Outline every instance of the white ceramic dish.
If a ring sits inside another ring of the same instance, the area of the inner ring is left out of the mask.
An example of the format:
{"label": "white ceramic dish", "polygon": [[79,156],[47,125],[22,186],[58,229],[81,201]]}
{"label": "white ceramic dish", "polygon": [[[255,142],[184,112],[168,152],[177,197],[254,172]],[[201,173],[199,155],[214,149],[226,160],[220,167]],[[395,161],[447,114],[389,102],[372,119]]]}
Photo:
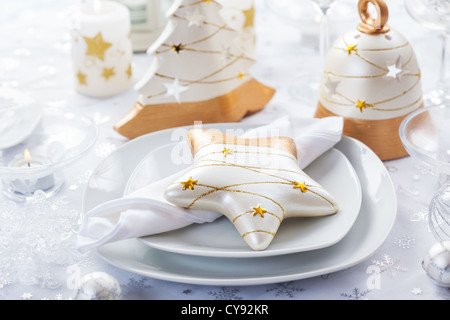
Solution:
{"label": "white ceramic dish", "polygon": [[[389,234],[396,218],[397,204],[395,190],[389,175],[382,162],[367,146],[352,138],[343,137],[342,141],[337,144],[335,148],[343,153],[353,166],[361,182],[362,196],[361,210],[353,227],[341,241],[334,245],[322,249],[279,256],[247,259],[237,258],[217,258],[182,255],[148,247],[136,239],[126,240],[108,244],[96,250],[100,256],[109,263],[119,268],[145,276],[163,280],[186,283],[209,285],[252,285],[297,280],[326,274],[344,269],[362,262],[373,254],[383,243]],[[85,193],[82,207],[86,211],[100,203],[122,196],[128,179],[137,165],[148,154],[149,149],[161,144],[161,140],[170,141],[173,130],[166,130],[136,138],[117,150],[99,165],[92,176]],[[218,129],[232,127],[232,124],[222,124],[212,126]],[[244,128],[252,128],[252,125],[238,124]]]}
{"label": "white ceramic dish", "polygon": [[27,139],[39,124],[42,117],[42,111],[38,108],[28,108],[23,107],[19,108],[10,108],[0,111],[0,149],[5,149],[16,145]]}
{"label": "white ceramic dish", "polygon": [[[342,153],[335,149],[331,149],[307,167],[304,171],[332,194],[339,204],[339,212],[334,215],[316,218],[291,218],[283,221],[274,239],[268,248],[262,251],[253,251],[243,240],[236,231],[232,223],[224,216],[211,223],[201,224],[194,224],[185,228],[140,238],[143,243],[157,249],[184,254],[217,257],[243,257],[247,258],[279,255],[318,249],[335,244],[343,238],[351,228],[359,213],[361,202],[361,189],[358,177],[350,163]],[[161,176],[166,177],[176,173],[180,166],[166,160],[171,158],[171,152],[177,147],[177,143],[170,143],[159,147],[147,155],[136,168],[130,178],[125,188],[125,195],[141,188],[152,182],[157,181]]]}

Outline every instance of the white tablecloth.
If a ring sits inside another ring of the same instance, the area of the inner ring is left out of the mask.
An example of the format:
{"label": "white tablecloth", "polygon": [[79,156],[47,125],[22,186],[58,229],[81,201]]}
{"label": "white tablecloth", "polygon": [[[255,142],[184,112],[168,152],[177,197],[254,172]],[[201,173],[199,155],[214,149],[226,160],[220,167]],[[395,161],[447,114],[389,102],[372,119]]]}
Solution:
{"label": "white tablecloth", "polygon": [[[0,5],[0,109],[12,106],[65,107],[92,115],[100,129],[99,139],[89,154],[66,172],[66,183],[58,194],[48,199],[35,198],[25,203],[14,203],[2,195],[0,202],[0,299],[72,299],[74,279],[95,271],[105,272],[119,281],[123,299],[186,299],[225,300],[258,299],[262,300],[283,299],[356,299],[450,299],[450,290],[434,284],[420,266],[427,251],[436,241],[429,230],[427,218],[428,205],[438,186],[438,175],[411,157],[384,162],[394,183],[398,199],[398,210],[395,224],[389,236],[381,247],[367,259],[348,269],[312,278],[280,283],[246,286],[219,286],[178,283],[149,278],[112,266],[97,256],[95,252],[82,255],[73,248],[77,229],[82,218],[82,199],[89,177],[99,163],[128,140],[113,131],[113,124],[132,107],[138,96],[133,89],[109,99],[95,99],[78,94],[74,89],[70,57],[69,6],[78,2],[69,0],[50,0],[38,1],[26,0],[22,1],[3,1]],[[263,0],[256,0],[257,9],[256,26],[258,41],[258,63],[253,72],[257,78],[277,89],[277,93],[264,110],[242,121],[253,123],[266,123],[275,117],[287,114],[301,114],[307,117],[313,114],[316,105],[305,105],[293,98],[289,90],[291,82],[300,71],[317,63],[317,52],[311,49],[312,41],[299,42],[302,27],[269,11]],[[391,12],[390,25],[404,34],[414,46],[422,70],[424,91],[431,89],[438,79],[440,44],[438,35],[414,22],[407,14],[400,1],[390,0],[389,4]],[[1,226],[12,226],[14,219],[25,218],[36,227],[32,234],[8,233]],[[134,55],[134,78],[137,82],[150,65],[150,59],[143,53]],[[374,288],[368,285],[374,265],[379,272],[378,285]],[[348,28],[358,23],[350,21]]]}

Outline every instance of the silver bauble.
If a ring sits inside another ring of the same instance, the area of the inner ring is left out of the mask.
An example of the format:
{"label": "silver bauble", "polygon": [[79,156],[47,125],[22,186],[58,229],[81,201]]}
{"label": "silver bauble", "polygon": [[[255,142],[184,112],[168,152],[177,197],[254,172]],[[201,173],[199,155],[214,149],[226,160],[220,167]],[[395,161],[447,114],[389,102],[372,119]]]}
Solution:
{"label": "silver bauble", "polygon": [[432,246],[429,250],[427,254],[422,262],[422,266],[428,275],[437,285],[445,287],[450,287],[450,241],[443,242],[439,242]]}
{"label": "silver bauble", "polygon": [[118,282],[115,278],[108,274],[104,272],[92,272],[82,277],[79,284],[74,294],[74,300],[121,300],[121,290],[120,286]]}

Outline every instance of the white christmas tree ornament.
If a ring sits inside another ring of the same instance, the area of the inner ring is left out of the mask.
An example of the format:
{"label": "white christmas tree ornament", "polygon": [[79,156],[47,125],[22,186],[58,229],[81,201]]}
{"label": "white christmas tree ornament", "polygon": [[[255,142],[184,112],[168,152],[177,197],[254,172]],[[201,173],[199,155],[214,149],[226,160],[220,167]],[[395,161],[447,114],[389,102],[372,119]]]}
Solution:
{"label": "white christmas tree ornament", "polygon": [[261,110],[272,97],[275,91],[257,81],[250,75],[249,69],[256,61],[243,51],[239,44],[239,33],[228,25],[220,16],[221,4],[214,0],[176,0],[167,13],[168,22],[162,34],[148,50],[148,54],[154,57],[153,63],[147,73],[136,85],[139,96],[137,103],[113,128],[121,134],[132,139],[143,134],[167,128],[193,124],[196,120],[207,123],[240,121],[247,114]]}

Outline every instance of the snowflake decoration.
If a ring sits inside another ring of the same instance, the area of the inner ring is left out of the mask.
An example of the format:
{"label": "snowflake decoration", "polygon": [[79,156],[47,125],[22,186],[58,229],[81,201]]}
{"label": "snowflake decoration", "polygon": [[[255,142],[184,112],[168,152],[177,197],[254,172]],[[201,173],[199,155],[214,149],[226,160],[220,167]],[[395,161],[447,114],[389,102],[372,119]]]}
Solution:
{"label": "snowflake decoration", "polygon": [[212,296],[217,300],[242,300],[242,297],[241,297],[236,294],[240,292],[240,290],[236,289],[222,287],[221,290],[222,291],[210,291],[208,294]]}
{"label": "snowflake decoration", "polygon": [[359,288],[354,288],[351,292],[350,294],[344,293],[341,294],[341,296],[350,300],[360,300],[370,292],[370,290],[361,291]]}
{"label": "snowflake decoration", "polygon": [[0,218],[2,222],[0,229],[0,287],[7,285],[18,283],[30,285],[38,285],[43,288],[56,289],[62,284],[52,271],[54,267],[72,263],[80,258],[80,254],[77,250],[72,236],[79,224],[79,215],[77,211],[67,209],[68,200],[62,196],[55,196],[48,199],[42,191],[37,191],[32,198],[20,205],[7,201],[0,202]]}
{"label": "snowflake decoration", "polygon": [[404,249],[408,249],[413,247],[415,244],[415,239],[408,236],[404,236],[400,237],[397,237],[395,240],[395,244]]}
{"label": "snowflake decoration", "polygon": [[440,174],[434,168],[424,163],[418,162],[415,163],[414,168],[418,170],[421,174],[426,175],[437,176]]}
{"label": "snowflake decoration", "polygon": [[422,289],[418,288],[413,288],[411,292],[416,295],[421,295],[423,293]]}
{"label": "snowflake decoration", "polygon": [[394,173],[392,172],[397,172],[398,170],[398,168],[394,166],[388,165],[385,166],[388,171],[389,172]]}
{"label": "snowflake decoration", "polygon": [[147,292],[153,287],[151,283],[152,283],[151,279],[146,277],[141,277],[136,279],[134,278],[129,278],[128,282],[125,284],[121,285],[121,288],[124,296],[128,296],[128,298],[133,299],[139,299],[141,295],[142,295]]}
{"label": "snowflake decoration", "polygon": [[33,295],[31,293],[27,292],[26,292],[22,294],[21,297],[23,300],[27,300],[31,299]]}
{"label": "snowflake decoration", "polygon": [[398,192],[405,195],[409,197],[416,198],[420,195],[420,192],[418,190],[412,189],[407,189],[400,185],[399,187],[398,185]]}
{"label": "snowflake decoration", "polygon": [[404,271],[402,272],[409,270],[405,267],[400,265],[399,261],[398,259],[394,260],[389,256],[390,255],[385,254],[382,260],[374,260],[373,262],[376,266],[380,267],[381,271],[380,273],[386,272],[390,272],[391,276],[396,276],[396,274],[400,271]]}
{"label": "snowflake decoration", "polygon": [[422,208],[413,213],[410,218],[410,221],[415,222],[423,221],[427,222],[428,220],[428,208]]}
{"label": "snowflake decoration", "polygon": [[271,289],[267,289],[266,292],[275,292],[275,297],[284,296],[286,296],[290,298],[294,298],[296,294],[296,293],[301,292],[305,289],[299,288],[293,285],[295,283],[292,281],[290,282],[281,283],[276,287]]}
{"label": "snowflake decoration", "polygon": [[116,150],[116,145],[113,144],[109,142],[103,142],[97,146],[95,150],[95,154],[100,158],[105,158],[109,156],[112,152]]}
{"label": "snowflake decoration", "polygon": [[79,184],[86,184],[88,183],[91,176],[92,176],[93,170],[87,170],[82,174],[77,176],[76,178]]}

